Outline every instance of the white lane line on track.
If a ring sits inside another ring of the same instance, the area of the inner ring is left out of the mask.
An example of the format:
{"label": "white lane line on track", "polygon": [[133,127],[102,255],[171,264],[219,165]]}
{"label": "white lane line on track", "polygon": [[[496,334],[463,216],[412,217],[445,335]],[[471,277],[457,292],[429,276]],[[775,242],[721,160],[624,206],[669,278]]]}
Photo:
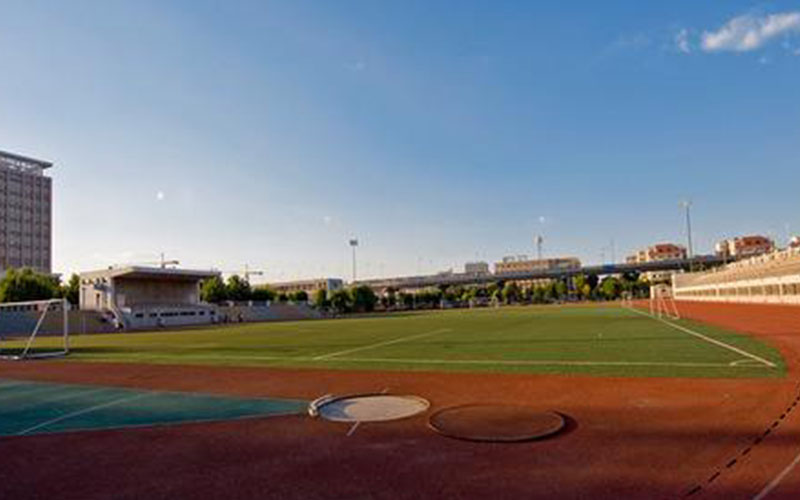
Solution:
{"label": "white lane line on track", "polygon": [[752,499],[754,500],[762,500],[768,496],[785,478],[800,462],[800,454],[798,454],[792,462],[783,470],[762,490]]}
{"label": "white lane line on track", "polygon": [[451,331],[449,328],[445,328],[399,338],[391,340],[354,348],[326,354],[312,358],[314,361],[324,360],[339,356],[376,348],[421,338]]}
{"label": "white lane line on track", "polygon": [[673,328],[710,343],[734,352],[759,362],[771,368],[776,368],[775,364],[763,358],[736,347],[699,333],[661,318],[656,317],[642,311],[632,309],[630,310],[636,313],[648,317],[672,327]]}
{"label": "white lane line on track", "polygon": [[350,437],[356,430],[359,426],[361,422],[360,421],[356,421],[350,429],[347,434],[347,437]]}
{"label": "white lane line on track", "polygon": [[[415,359],[393,358],[351,358],[338,358],[334,361],[373,363],[433,364],[461,364],[522,366],[549,365],[580,366],[650,366],[673,367],[731,367],[730,363],[670,362],[604,361],[577,361],[555,360],[508,360],[442,359]],[[767,368],[761,365],[754,366],[750,365],[749,368],[760,367]],[[736,365],[737,368],[743,365]]]}
{"label": "white lane line on track", "polygon": [[15,435],[24,435],[34,431],[65,420],[81,415],[122,403],[142,398],[151,395],[151,393],[146,393],[120,398],[115,400],[79,410],[49,420],[20,431]]}

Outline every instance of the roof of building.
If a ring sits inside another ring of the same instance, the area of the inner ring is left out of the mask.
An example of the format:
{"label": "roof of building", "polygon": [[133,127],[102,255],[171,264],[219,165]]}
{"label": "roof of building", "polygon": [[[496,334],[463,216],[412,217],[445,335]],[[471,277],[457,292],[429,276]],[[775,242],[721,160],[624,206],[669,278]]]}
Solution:
{"label": "roof of building", "polygon": [[12,167],[25,169],[32,168],[45,169],[54,166],[51,162],[36,159],[0,150],[0,164]]}
{"label": "roof of building", "polygon": [[81,278],[91,279],[94,278],[116,278],[120,277],[141,279],[145,278],[156,279],[179,280],[189,280],[189,281],[205,279],[221,275],[219,271],[207,270],[196,270],[154,267],[132,266],[125,266],[123,267],[113,267],[101,270],[89,271],[80,273]]}

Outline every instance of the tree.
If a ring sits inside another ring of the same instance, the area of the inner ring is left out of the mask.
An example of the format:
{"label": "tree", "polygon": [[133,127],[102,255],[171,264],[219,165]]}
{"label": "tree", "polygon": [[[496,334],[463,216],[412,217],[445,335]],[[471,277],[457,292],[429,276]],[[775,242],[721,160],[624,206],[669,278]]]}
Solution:
{"label": "tree", "polygon": [[331,305],[337,312],[342,313],[349,311],[351,306],[351,295],[345,290],[337,290],[330,294],[330,301]]}
{"label": "tree", "polygon": [[403,306],[404,309],[410,309],[414,308],[415,302],[414,295],[409,293],[401,292],[399,295],[399,301]]}
{"label": "tree", "polygon": [[59,295],[63,298],[67,299],[73,306],[79,305],[80,295],[80,278],[78,274],[73,273],[66,285],[62,285],[59,291]]}
{"label": "tree", "polygon": [[369,312],[373,311],[378,300],[378,298],[370,287],[365,285],[361,285],[353,288],[350,290],[353,308],[358,312]]}
{"label": "tree", "polygon": [[251,290],[250,285],[247,280],[244,279],[237,275],[230,276],[226,285],[228,300],[241,301],[250,300],[251,296]]}
{"label": "tree", "polygon": [[11,268],[6,273],[2,280],[0,280],[0,302],[11,302],[37,300],[46,300],[56,297],[59,293],[59,289],[57,280],[48,275],[40,274],[29,268],[24,268],[19,270]]}
{"label": "tree", "polygon": [[272,301],[276,298],[276,294],[274,290],[266,286],[260,286],[253,289],[251,293],[251,300],[263,302]]}
{"label": "tree", "polygon": [[304,290],[300,290],[293,293],[289,297],[291,301],[295,303],[299,303],[308,302],[308,294]]}
{"label": "tree", "polygon": [[568,287],[565,281],[559,281],[555,283],[554,289],[555,289],[556,300],[565,300],[568,295]]}
{"label": "tree", "polygon": [[601,283],[600,287],[603,294],[607,300],[613,300],[618,299],[620,295],[622,290],[622,285],[617,277],[609,276]]}
{"label": "tree", "polygon": [[507,283],[504,287],[502,291],[502,297],[505,303],[510,304],[519,300],[520,296],[520,292],[519,288],[516,283],[512,281]]}
{"label": "tree", "polygon": [[384,305],[388,308],[392,308],[396,306],[397,302],[397,297],[396,290],[390,286],[386,291],[385,298],[386,300]]}
{"label": "tree", "polygon": [[201,300],[210,303],[218,303],[227,300],[227,289],[225,284],[219,276],[215,276],[204,280],[201,286]]}
{"label": "tree", "polygon": [[320,309],[324,309],[329,307],[330,303],[328,297],[327,290],[323,288],[324,289],[319,289],[315,291],[313,299],[313,305]]}
{"label": "tree", "polygon": [[545,303],[547,299],[547,295],[546,288],[542,286],[538,286],[534,288],[532,295],[532,299],[533,303],[538,304]]}

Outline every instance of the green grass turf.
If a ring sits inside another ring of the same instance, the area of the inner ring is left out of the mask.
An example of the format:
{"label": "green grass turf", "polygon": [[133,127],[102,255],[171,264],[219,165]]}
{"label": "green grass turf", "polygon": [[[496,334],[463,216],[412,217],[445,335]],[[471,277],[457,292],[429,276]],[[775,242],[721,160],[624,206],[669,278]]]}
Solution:
{"label": "green grass turf", "polygon": [[305,413],[308,403],[298,400],[232,397],[203,394],[140,390],[99,386],[4,380],[0,379],[0,436],[25,435],[82,430],[92,430],[234,419]]}
{"label": "green grass turf", "polygon": [[412,313],[344,319],[275,323],[257,323],[168,332],[73,336],[70,361],[88,361],[295,367],[304,368],[347,369],[487,371],[600,375],[611,376],[715,377],[782,377],[785,373],[784,363],[777,350],[751,337],[686,320],[674,323],[768,360],[776,366],[770,367],[646,316],[618,307],[590,307],[544,306]]}

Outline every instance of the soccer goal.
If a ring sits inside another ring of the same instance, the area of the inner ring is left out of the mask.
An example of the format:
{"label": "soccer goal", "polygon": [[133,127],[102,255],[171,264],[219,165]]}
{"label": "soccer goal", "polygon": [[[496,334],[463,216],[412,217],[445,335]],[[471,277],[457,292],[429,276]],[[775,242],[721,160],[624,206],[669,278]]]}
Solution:
{"label": "soccer goal", "polygon": [[624,291],[621,295],[621,306],[628,309],[633,308],[633,295],[632,293],[628,291]]}
{"label": "soccer goal", "polygon": [[[65,298],[33,301],[4,303],[0,304],[0,359],[15,360],[39,359],[66,356],[69,352],[69,330],[68,319],[69,303]],[[47,342],[45,346],[41,346],[41,340],[43,336],[59,338],[56,343]]]}
{"label": "soccer goal", "polygon": [[662,284],[652,285],[650,291],[650,314],[659,318],[667,318],[676,320],[681,318],[676,303],[673,296],[672,289],[669,285]]}

